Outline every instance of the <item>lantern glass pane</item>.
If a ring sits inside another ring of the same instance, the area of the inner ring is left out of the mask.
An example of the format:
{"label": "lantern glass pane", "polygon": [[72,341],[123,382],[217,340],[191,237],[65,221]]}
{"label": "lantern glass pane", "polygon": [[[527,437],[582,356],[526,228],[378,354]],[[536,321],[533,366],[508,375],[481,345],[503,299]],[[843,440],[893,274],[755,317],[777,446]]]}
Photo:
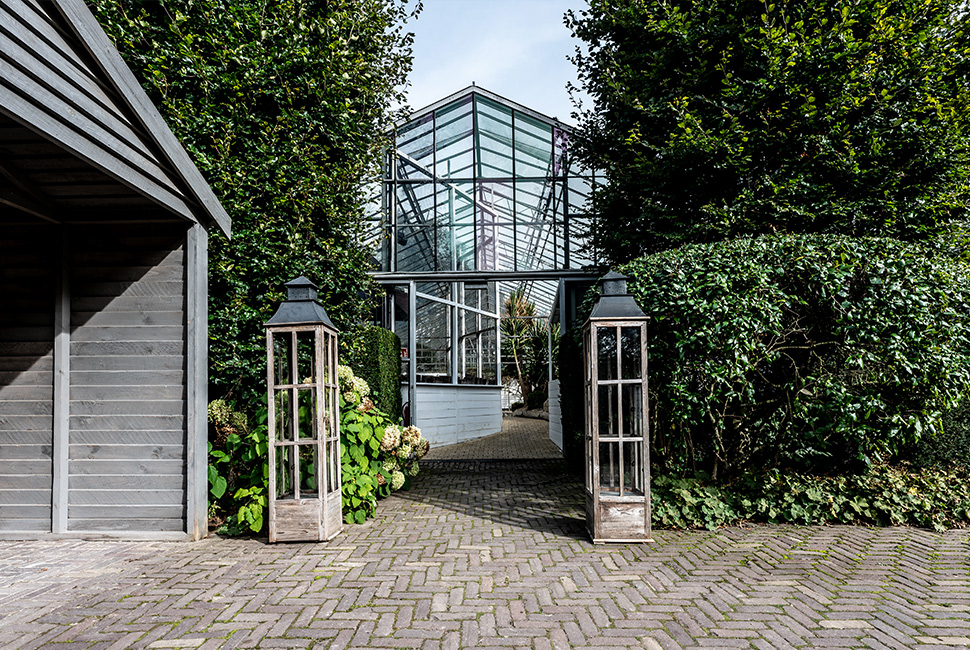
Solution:
{"label": "lantern glass pane", "polygon": [[338,472],[340,468],[340,452],[339,445],[336,439],[333,439],[327,446],[330,459],[330,464],[326,469],[328,482],[327,489],[327,493],[331,494],[335,492],[340,492],[342,487],[338,476]]}
{"label": "lantern glass pane", "polygon": [[316,339],[315,332],[311,331],[297,332],[297,366],[298,370],[296,379],[296,383],[311,384],[315,383],[316,370],[315,367],[315,343]]}
{"label": "lantern glass pane", "polygon": [[291,358],[291,332],[275,332],[272,336],[274,364],[273,370],[274,384],[278,385],[283,384],[289,384],[291,380],[290,364]]}
{"label": "lantern glass pane", "polygon": [[318,466],[317,445],[302,445],[297,447],[300,461],[300,469],[299,473],[301,497],[311,497],[316,494],[318,487]]}
{"label": "lantern glass pane", "polygon": [[294,439],[291,395],[289,389],[283,389],[274,391],[274,401],[276,429],[276,439],[279,441],[288,441]]}
{"label": "lantern glass pane", "polygon": [[641,384],[634,384],[632,385],[622,385],[622,392],[623,433],[624,437],[641,437],[643,433],[642,388]]}
{"label": "lantern glass pane", "polygon": [[317,439],[319,435],[318,427],[316,391],[315,387],[311,388],[301,389],[297,391],[298,401],[298,410],[299,424],[298,431],[300,439]]}
{"label": "lantern glass pane", "polygon": [[624,495],[643,495],[644,470],[643,463],[643,441],[637,441],[635,442],[623,442],[623,491]]}
{"label": "lantern glass pane", "polygon": [[276,461],[276,499],[284,498],[293,496],[293,480],[292,446],[275,447]]}
{"label": "lantern glass pane", "polygon": [[619,430],[617,396],[617,385],[598,385],[598,399],[599,433],[599,437],[615,437],[619,435]]}
{"label": "lantern glass pane", "polygon": [[621,469],[619,453],[619,442],[601,442],[599,444],[599,461],[600,495],[614,495],[618,496],[620,493],[620,475]]}
{"label": "lantern glass pane", "polygon": [[598,374],[597,378],[600,380],[615,380],[618,378],[617,367],[617,333],[615,328],[597,328],[598,370]]}
{"label": "lantern glass pane", "polygon": [[641,343],[641,331],[640,327],[623,327],[621,330],[622,379],[641,379],[641,356],[642,352]]}

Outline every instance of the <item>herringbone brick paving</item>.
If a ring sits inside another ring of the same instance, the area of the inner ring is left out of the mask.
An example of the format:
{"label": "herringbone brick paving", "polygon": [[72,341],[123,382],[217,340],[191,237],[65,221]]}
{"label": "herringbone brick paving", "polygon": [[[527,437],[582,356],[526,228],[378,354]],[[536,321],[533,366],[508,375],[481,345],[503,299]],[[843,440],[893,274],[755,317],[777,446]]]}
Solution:
{"label": "herringbone brick paving", "polygon": [[352,527],[331,543],[270,545],[258,540],[208,539],[198,543],[100,542],[0,542],[0,647],[13,649],[234,648],[531,648],[542,650],[569,648],[779,648],[929,648],[970,647],[970,531],[939,534],[923,530],[769,526],[704,532],[656,531],[654,544],[594,546],[586,540],[581,512],[582,486],[564,474],[561,461],[480,462],[441,461],[428,463],[412,489],[383,501],[374,522]]}

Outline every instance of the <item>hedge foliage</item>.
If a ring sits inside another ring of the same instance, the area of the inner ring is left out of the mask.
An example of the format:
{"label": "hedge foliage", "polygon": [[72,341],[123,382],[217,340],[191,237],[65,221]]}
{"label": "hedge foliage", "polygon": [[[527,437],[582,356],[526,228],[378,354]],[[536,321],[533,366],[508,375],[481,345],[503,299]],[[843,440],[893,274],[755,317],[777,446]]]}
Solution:
{"label": "hedge foliage", "polygon": [[970,475],[964,470],[932,470],[914,471],[877,465],[864,474],[841,476],[818,476],[774,471],[749,477],[731,484],[714,484],[705,476],[690,478],[656,477],[652,483],[652,524],[662,528],[715,528],[744,522],[806,524],[910,525],[931,528],[938,531],[970,525]]}
{"label": "hedge foliage", "polygon": [[833,0],[825,2],[766,2],[762,0],[590,0],[588,10],[570,12],[566,22],[583,44],[574,58],[580,82],[590,99],[580,114],[576,153],[591,168],[604,170],[607,181],[594,192],[592,242],[605,258],[622,264],[641,255],[687,244],[785,232],[881,236],[913,241],[964,222],[970,202],[970,26],[964,0]]}
{"label": "hedge foliage", "polygon": [[346,362],[353,370],[355,375],[365,380],[371,389],[370,395],[377,409],[388,415],[393,422],[400,422],[402,415],[402,407],[400,366],[401,342],[399,337],[393,332],[378,326],[367,326],[355,333],[358,340]]}
{"label": "hedge foliage", "polygon": [[651,416],[652,460],[661,474],[685,476],[703,470],[716,480],[774,468],[818,473],[849,472],[889,459],[939,428],[943,415],[960,404],[970,388],[970,288],[965,265],[929,244],[905,244],[893,240],[814,235],[785,235],[694,245],[638,259],[622,268],[631,278],[630,289],[651,320],[648,338]]}
{"label": "hedge foliage", "polygon": [[[232,218],[232,240],[213,233],[209,247],[210,373],[212,398],[224,396],[237,405],[260,404],[265,393],[265,334],[263,326],[285,296],[283,284],[302,274],[319,285],[321,298],[335,324],[345,336],[370,314],[378,288],[367,276],[371,252],[365,245],[364,186],[377,175],[394,104],[405,105],[403,91],[411,64],[411,37],[404,25],[421,4],[412,0],[281,0],[275,3],[258,0],[90,0],[96,17]],[[347,351],[356,338],[341,336],[341,351]]]}

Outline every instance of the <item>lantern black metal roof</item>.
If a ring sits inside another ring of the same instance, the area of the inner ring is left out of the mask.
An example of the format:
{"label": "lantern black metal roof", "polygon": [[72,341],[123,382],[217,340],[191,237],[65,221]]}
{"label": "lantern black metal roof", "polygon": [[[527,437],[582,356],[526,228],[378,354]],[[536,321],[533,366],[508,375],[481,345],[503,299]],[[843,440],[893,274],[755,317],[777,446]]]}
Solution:
{"label": "lantern black metal roof", "polygon": [[264,325],[269,326],[323,324],[331,328],[336,329],[327,314],[324,308],[318,301],[318,287],[305,277],[301,276],[285,284],[287,288],[287,299],[281,303],[277,311]]}
{"label": "lantern black metal roof", "polygon": [[647,317],[636,303],[632,295],[627,292],[627,276],[611,271],[600,280],[601,288],[601,293],[590,316],[590,320],[608,320],[643,319]]}

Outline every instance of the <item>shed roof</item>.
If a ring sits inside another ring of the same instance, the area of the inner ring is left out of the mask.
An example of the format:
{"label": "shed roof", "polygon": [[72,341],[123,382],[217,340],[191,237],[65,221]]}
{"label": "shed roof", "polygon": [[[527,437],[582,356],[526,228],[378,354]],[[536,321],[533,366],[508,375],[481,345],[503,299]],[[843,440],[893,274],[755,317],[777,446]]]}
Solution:
{"label": "shed roof", "polygon": [[82,0],[0,0],[0,202],[47,221],[66,222],[128,217],[144,206],[158,206],[178,217],[208,226],[214,223],[228,235],[231,219]]}

